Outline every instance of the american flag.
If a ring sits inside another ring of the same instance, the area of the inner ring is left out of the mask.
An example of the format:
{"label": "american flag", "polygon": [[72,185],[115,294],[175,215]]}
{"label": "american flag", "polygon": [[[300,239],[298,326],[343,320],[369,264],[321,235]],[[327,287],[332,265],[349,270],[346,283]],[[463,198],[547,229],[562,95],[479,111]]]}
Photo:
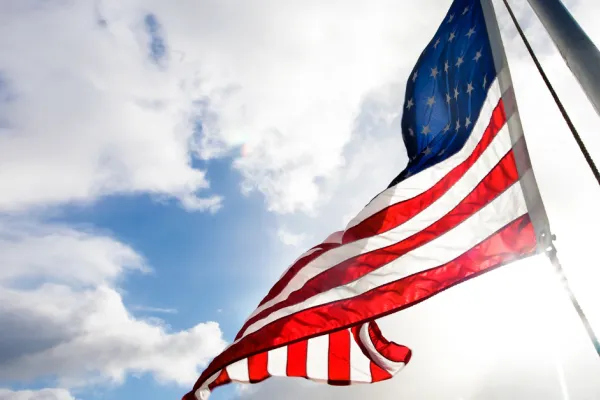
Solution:
{"label": "american flag", "polygon": [[386,340],[377,324],[376,319],[411,306],[458,284],[510,262],[536,253],[540,236],[548,225],[530,165],[494,11],[490,0],[455,0],[434,37],[422,53],[407,82],[402,122],[402,132],[409,159],[406,168],[349,223],[344,231],[337,232],[299,257],[280,278],[244,324],[232,344],[211,362],[185,400],[205,399],[213,388],[232,382],[256,383],[273,376],[299,377],[336,385],[371,383],[388,379],[404,367],[411,357],[410,348]]}

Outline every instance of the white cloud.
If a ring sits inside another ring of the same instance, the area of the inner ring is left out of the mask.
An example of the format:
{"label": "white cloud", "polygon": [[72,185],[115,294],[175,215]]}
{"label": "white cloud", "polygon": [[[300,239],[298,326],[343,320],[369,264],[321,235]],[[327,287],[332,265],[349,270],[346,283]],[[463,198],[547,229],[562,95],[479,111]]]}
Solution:
{"label": "white cloud", "polygon": [[[220,198],[197,196],[209,187],[204,171],[190,166],[193,152],[206,159],[242,152],[234,163],[244,178],[243,189],[263,192],[269,209],[281,213],[304,211],[310,218],[281,225],[313,237],[322,237],[339,228],[399,171],[405,158],[397,122],[407,75],[449,5],[447,1],[401,2],[390,0],[239,2],[231,1],[127,2],[108,0],[98,2],[4,2],[0,12],[0,210],[10,211],[92,200],[104,195],[139,193],[178,198],[187,209],[217,210]],[[60,384],[78,386],[96,378],[121,381],[127,373],[149,373],[161,380],[188,384],[195,379],[199,368],[223,346],[220,329],[213,322],[175,333],[163,325],[134,318],[124,306],[116,284],[127,270],[146,271],[143,258],[129,247],[107,236],[62,226],[1,221],[6,228],[0,229],[0,333],[0,375],[20,379],[58,375]],[[547,393],[535,383],[550,377],[546,359],[534,366],[537,357],[550,347],[563,347],[573,354],[562,358],[577,398],[585,398],[585,387],[592,387],[594,367],[581,332],[559,337],[561,344],[518,349],[534,364],[515,365],[504,334],[515,340],[530,327],[526,319],[512,331],[510,311],[519,312],[519,303],[503,308],[493,301],[507,295],[525,303],[540,290],[534,278],[523,285],[483,283],[477,301],[457,289],[424,304],[439,319],[419,320],[407,313],[387,325],[400,341],[416,343],[415,362],[425,362],[388,383],[343,391],[345,397],[396,398],[399,389],[417,398],[427,389],[433,398],[447,398],[447,391],[463,396],[465,383],[513,385],[518,376],[532,378],[522,393]],[[570,137],[547,96],[515,34],[506,33],[520,106],[538,179],[559,241],[560,254],[591,317],[600,322],[595,289],[589,289],[597,273],[584,267],[594,266],[599,196]],[[520,13],[551,76],[594,154],[600,154],[597,117],[588,105],[523,3]],[[147,12],[155,13],[168,46],[166,58],[157,66],[150,61],[142,20]],[[280,394],[318,399],[344,390],[305,385],[287,382],[256,392],[259,398],[284,398]],[[572,2],[576,16],[597,41],[600,37],[597,27],[598,4]],[[577,331],[577,321],[566,311],[554,317]],[[457,343],[475,347],[459,368],[453,361],[465,357]],[[498,391],[484,388],[466,398],[489,398]],[[452,305],[463,312],[439,312]],[[483,365],[498,356],[498,366]],[[202,119],[202,135],[193,122]],[[436,341],[437,332],[444,332],[445,339]],[[535,306],[528,315],[538,317]],[[506,275],[518,280],[518,272]],[[580,381],[589,375],[588,386]]]}
{"label": "white cloud", "polygon": [[141,256],[131,248],[107,236],[82,231],[63,226],[0,220],[0,251],[3,268],[0,272],[0,282],[32,278],[55,282],[64,282],[74,285],[93,285],[104,282],[114,282],[126,269],[143,271],[148,271]]}
{"label": "white cloud", "polygon": [[[164,326],[133,318],[126,310],[118,293],[113,289],[102,286],[93,290],[75,291],[66,287],[46,284],[36,290],[20,291],[4,289],[1,294],[2,302],[13,305],[3,312],[3,318],[11,324],[5,328],[4,345],[11,346],[13,352],[19,350],[21,354],[15,354],[0,363],[0,376],[15,380],[31,380],[41,377],[57,377],[61,384],[71,386],[85,385],[91,382],[109,380],[122,383],[128,373],[151,373],[159,381],[191,385],[197,377],[200,367],[225,346],[218,324],[213,322],[201,323],[186,331],[171,332]],[[15,330],[19,325],[28,327],[45,326],[45,331],[20,337]],[[26,347],[38,343],[38,348]],[[55,338],[48,337],[49,333],[55,333]]]}
{"label": "white cloud", "polygon": [[169,65],[166,69],[154,64],[148,55],[149,36],[144,30],[144,10],[112,16],[107,26],[103,27],[98,23],[96,2],[53,2],[42,5],[37,1],[0,4],[0,88],[2,101],[0,108],[0,210],[21,211],[30,208],[76,201],[92,201],[102,195],[140,193],[180,198],[186,208],[215,211],[221,202],[217,196],[201,198],[196,195],[209,187],[205,172],[191,166],[191,150],[195,137],[196,107],[193,103],[197,92],[188,80],[194,76]]}
{"label": "white cloud", "polygon": [[290,246],[297,247],[304,243],[307,239],[307,235],[300,233],[294,233],[287,230],[283,228],[280,228],[277,233],[280,240],[283,244]]}
{"label": "white cloud", "polygon": [[[389,338],[412,347],[415,352],[410,365],[394,379],[386,383],[348,388],[331,387],[288,379],[270,380],[244,397],[248,399],[325,399],[338,396],[347,399],[375,398],[379,399],[416,398],[426,400],[449,399],[583,399],[599,397],[600,388],[593,376],[600,372],[595,352],[565,293],[558,285],[551,267],[542,257],[502,269],[385,319],[384,332]],[[571,284],[596,330],[600,333],[600,297],[595,283],[600,276],[594,267],[597,254],[595,227],[600,224],[600,192],[568,130],[509,20],[500,1],[496,3],[500,16],[525,132],[537,177],[554,232],[558,235],[557,247]],[[322,186],[321,196],[310,216],[304,220],[282,218],[282,226],[320,238],[343,226],[364,204],[389,183],[386,168],[399,173],[404,157],[401,142],[394,146],[400,128],[394,125],[394,110],[398,116],[403,93],[393,81],[364,99],[354,132],[343,153],[346,168],[338,168]],[[600,164],[600,121],[525,2],[513,2],[540,58],[591,152]],[[589,2],[566,2],[593,39],[600,44],[600,31],[596,23],[600,7]],[[438,24],[414,32],[412,39],[423,48]],[[405,81],[416,57],[397,74]],[[285,266],[273,272],[275,279]],[[446,10],[447,2],[439,7]]]}
{"label": "white cloud", "polygon": [[[553,229],[558,237],[557,246],[567,270],[576,265],[586,265],[596,257],[594,253],[596,236],[592,227],[600,225],[600,192],[566,125],[529,57],[501,2],[494,2],[499,15],[529,149],[540,188]],[[404,82],[417,59],[413,56],[401,68],[397,78],[366,93],[354,121],[350,140],[343,148],[344,165],[333,170],[329,178],[321,181],[319,200],[307,218],[281,218],[281,225],[288,229],[320,239],[341,228],[403,168],[406,159],[398,120],[404,95]],[[600,135],[595,134],[600,128],[600,120],[531,11],[526,4],[514,2],[516,11],[545,68],[592,154],[600,165]],[[579,1],[565,2],[593,39],[600,44],[600,31],[595,21],[600,12],[600,5]],[[442,19],[434,12],[432,25],[411,35],[412,45],[423,49]],[[594,269],[578,270],[571,278],[576,288],[590,287],[584,280],[599,276]],[[588,313],[600,324],[600,311],[595,307],[592,292],[584,290],[580,295],[590,309]],[[284,266],[272,272],[275,280]],[[439,11],[447,9],[448,4],[439,4]],[[432,0],[423,7],[429,7],[437,3]],[[291,254],[289,260],[294,260],[297,254]]]}
{"label": "white cloud", "polygon": [[[415,31],[438,21],[443,12],[434,1],[422,4],[381,0],[375,4],[365,0],[322,2],[276,2],[260,0],[240,3],[227,0],[219,2],[182,1],[175,7],[162,2],[145,2],[146,7],[154,9],[160,17],[172,47],[182,52],[185,65],[197,65],[200,89],[206,97],[204,104],[204,135],[198,146],[198,152],[204,157],[214,157],[243,145],[242,156],[235,159],[235,165],[244,177],[243,190],[259,190],[265,195],[269,209],[281,213],[300,211],[311,212],[321,200],[323,180],[331,179],[344,164],[343,149],[348,142],[363,97],[371,91],[400,78],[399,72],[415,60],[421,50],[413,38]],[[420,14],[419,22],[413,24],[399,23],[398,15]]]}
{"label": "white cloud", "polygon": [[136,311],[147,312],[152,313],[173,314],[179,313],[177,309],[169,308],[152,307],[144,306],[135,306],[131,308]]}
{"label": "white cloud", "polygon": [[13,391],[5,389],[0,389],[0,400],[76,400],[67,390],[63,389],[51,389],[48,388],[35,391],[28,390],[18,391]]}
{"label": "white cloud", "polygon": [[28,382],[41,378],[55,379],[63,388],[105,381],[123,382],[128,373],[151,374],[159,381],[190,385],[196,379],[201,367],[225,346],[218,323],[213,322],[200,323],[188,330],[173,331],[158,320],[138,320],[126,309],[115,282],[133,265],[136,269],[147,270],[140,256],[127,246],[108,236],[81,232],[55,225],[39,225],[35,228],[12,221],[11,226],[2,228],[0,260],[5,274],[0,278],[0,375],[5,380]]}

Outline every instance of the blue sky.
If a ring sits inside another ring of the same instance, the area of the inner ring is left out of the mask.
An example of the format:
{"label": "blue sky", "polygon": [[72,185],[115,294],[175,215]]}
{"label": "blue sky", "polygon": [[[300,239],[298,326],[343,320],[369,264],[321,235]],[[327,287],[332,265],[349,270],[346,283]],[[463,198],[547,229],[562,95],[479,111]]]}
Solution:
{"label": "blue sky", "polygon": [[[228,159],[211,162],[209,178],[213,183],[213,190],[226,198],[221,211],[215,214],[199,213],[189,213],[173,201],[158,201],[149,196],[111,197],[102,200],[92,206],[68,207],[53,219],[73,225],[91,225],[97,229],[110,231],[121,241],[130,245],[143,255],[154,272],[150,274],[132,274],[126,277],[124,288],[127,293],[125,299],[128,304],[168,309],[175,308],[180,312],[167,318],[175,330],[191,325],[194,320],[216,319],[220,311],[232,318],[241,311],[235,307],[238,302],[232,295],[241,291],[249,293],[247,285],[255,280],[260,284],[263,271],[260,267],[274,257],[273,240],[273,217],[264,211],[263,200],[257,195],[244,196],[239,193],[239,175],[231,169]],[[203,305],[198,303],[199,297],[211,300]]]}
{"label": "blue sky", "polygon": [[[120,287],[123,291],[123,301],[137,318],[161,318],[173,332],[188,329],[200,321],[217,321],[227,340],[231,340],[251,310],[258,302],[274,279],[263,266],[281,258],[274,216],[265,210],[263,197],[255,193],[245,196],[240,193],[240,176],[231,166],[231,159],[226,158],[207,162],[195,161],[194,163],[208,170],[207,178],[212,182],[212,190],[225,198],[222,210],[215,214],[187,212],[175,201],[161,201],[146,195],[122,197],[118,196],[105,198],[91,205],[69,206],[58,211],[50,220],[72,226],[92,227],[97,230],[110,232],[116,239],[131,246],[146,259],[153,272],[148,274],[132,273],[124,276]],[[136,397],[151,399],[178,398],[182,395],[182,386],[158,384],[149,375],[133,376],[123,385],[98,386],[74,392],[82,398],[115,399]],[[235,395],[233,387],[215,394],[214,399],[227,399]]]}
{"label": "blue sky", "polygon": [[144,17],[144,23],[148,34],[150,38],[149,49],[150,57],[156,62],[160,62],[161,59],[163,59],[166,53],[166,46],[165,41],[161,34],[161,27],[159,22],[157,18],[154,14],[150,13]]}
{"label": "blue sky", "polygon": [[[189,389],[202,369],[228,343],[276,278],[299,254],[342,226],[393,178],[407,162],[399,128],[406,78],[449,6],[446,0],[403,2],[389,0],[342,2],[253,0],[248,2],[195,0],[127,2],[99,1],[0,2],[0,266],[0,400],[177,399]],[[594,387],[597,366],[575,324],[555,324],[573,317],[560,296],[538,283],[545,266],[537,262],[504,272],[428,303],[382,324],[401,340],[410,340],[420,355],[406,375],[380,386],[336,392],[303,382],[270,382],[242,392],[234,386],[217,391],[211,399],[324,399],[341,392],[346,400],[422,395],[422,399],[477,398],[475,386],[517,375],[531,377],[511,398],[545,397],[544,381],[558,382],[553,356],[560,360],[571,399],[584,399]],[[583,172],[574,178],[570,170],[585,171],[585,164],[568,135],[547,133],[565,130],[559,116],[548,112],[553,106],[524,51],[502,11],[500,19],[534,166],[563,262],[593,323],[600,324],[594,282],[600,274],[589,266],[595,260],[593,227],[600,222],[592,177]],[[527,6],[516,10],[592,153],[600,155],[599,121]],[[596,22],[600,6],[579,0],[566,2],[594,40],[600,40]],[[562,352],[547,354],[548,343],[559,343]],[[530,315],[551,304],[532,325]],[[570,168],[556,169],[556,153]],[[504,301],[506,284],[513,289],[510,301]],[[481,337],[498,344],[491,349]],[[524,330],[509,329],[516,321]]]}
{"label": "blue sky", "polygon": [[[147,195],[131,196],[114,196],[102,199],[91,205],[68,206],[56,211],[47,221],[108,232],[118,240],[131,246],[145,258],[152,271],[148,274],[131,273],[124,276],[119,286],[123,292],[123,301],[137,318],[159,317],[174,331],[188,329],[199,321],[218,320],[225,336],[231,339],[248,311],[248,305],[239,298],[244,298],[257,303],[260,291],[267,283],[262,266],[275,258],[273,217],[264,210],[263,199],[258,195],[243,196],[239,192],[240,176],[230,167],[230,159],[211,162],[209,178],[213,183],[213,190],[227,199],[221,212],[214,214],[186,212],[176,201],[160,201]],[[116,399],[136,397],[152,399],[179,398],[183,390],[181,386],[157,384],[149,375],[128,377],[126,384],[99,386],[73,391],[80,398]],[[15,385],[15,388],[46,387],[48,380],[41,380],[39,384]],[[218,394],[214,398],[229,398],[231,389]],[[165,308],[165,312],[152,310]]]}

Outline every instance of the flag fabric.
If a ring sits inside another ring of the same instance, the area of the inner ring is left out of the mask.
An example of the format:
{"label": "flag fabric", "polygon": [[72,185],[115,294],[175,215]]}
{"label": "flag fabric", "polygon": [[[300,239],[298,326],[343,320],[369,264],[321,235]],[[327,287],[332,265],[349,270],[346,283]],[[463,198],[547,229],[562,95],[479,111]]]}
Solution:
{"label": "flag fabric", "polygon": [[376,319],[411,306],[458,284],[510,262],[536,253],[538,246],[537,233],[545,222],[543,209],[531,170],[493,9],[489,0],[455,0],[434,37],[422,53],[408,79],[402,121],[402,133],[409,160],[405,169],[351,221],[343,231],[337,232],[298,258],[276,283],[243,325],[234,342],[211,362],[185,400],[205,399],[213,388],[232,382],[256,383],[273,376],[299,377],[336,385],[377,382],[390,378],[410,360],[411,352],[408,347],[386,340],[377,324]]}

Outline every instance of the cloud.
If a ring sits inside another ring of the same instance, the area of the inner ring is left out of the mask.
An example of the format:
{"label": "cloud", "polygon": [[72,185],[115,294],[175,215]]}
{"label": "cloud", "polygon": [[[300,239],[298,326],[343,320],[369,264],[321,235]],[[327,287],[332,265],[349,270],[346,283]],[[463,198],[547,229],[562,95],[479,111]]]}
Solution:
{"label": "cloud", "polygon": [[153,313],[174,314],[178,313],[178,310],[171,308],[147,307],[149,306],[135,306],[131,308],[136,311],[146,312]]}
{"label": "cloud", "polygon": [[0,222],[0,250],[3,267],[0,273],[0,282],[4,283],[27,279],[34,279],[76,285],[94,285],[113,282],[127,270],[149,271],[142,257],[130,247],[107,236],[74,229],[66,226],[41,224],[33,222],[12,221],[3,218]]}
{"label": "cloud", "polygon": [[[552,268],[544,258],[540,257],[507,267],[442,294],[417,306],[386,318],[384,333],[394,340],[412,347],[415,355],[407,368],[389,382],[348,388],[331,387],[290,379],[270,380],[240,397],[244,399],[325,399],[338,396],[347,399],[474,399],[581,399],[598,397],[600,387],[591,376],[598,373],[597,357],[584,330]],[[571,285],[596,331],[600,331],[599,297],[595,283],[600,278],[597,269],[590,267],[597,258],[595,227],[600,223],[600,192],[568,130],[506,14],[501,2],[495,2],[498,10],[528,144],[537,178],[554,232],[558,235],[557,247]],[[340,228],[390,181],[403,166],[405,155],[396,118],[400,115],[404,91],[402,85],[417,57],[412,57],[408,66],[401,66],[397,81],[392,80],[363,97],[350,139],[343,148],[343,165],[333,170],[330,178],[321,181],[319,199],[307,218],[282,216],[281,226],[316,237],[323,237]],[[525,2],[512,2],[551,80],[593,155],[600,155],[600,120]],[[572,1],[566,3],[593,39],[600,44],[600,31],[596,23],[600,6],[588,2]],[[422,49],[442,19],[435,16],[436,22],[410,36]],[[282,266],[272,273],[275,279],[286,266]],[[449,4],[436,3],[444,11]]]}
{"label": "cloud", "polygon": [[290,232],[283,228],[280,228],[277,234],[279,238],[282,243],[289,246],[298,247],[306,241],[307,237],[306,235],[301,233],[299,234]]}
{"label": "cloud", "polygon": [[[244,178],[243,189],[247,192],[258,190],[265,195],[269,209],[279,213],[312,212],[325,201],[341,170],[351,167],[346,149],[354,140],[350,135],[365,96],[394,82],[402,82],[448,6],[444,1],[403,4],[389,0],[341,2],[271,2],[259,0],[249,3],[180,1],[176,8],[159,1],[121,3],[107,0],[101,2],[53,3],[42,7],[33,1],[3,6],[1,78],[1,98],[6,99],[1,109],[0,168],[3,185],[0,209],[15,210],[73,201],[90,201],[100,196],[118,193],[147,193],[177,197],[186,208],[215,211],[222,205],[220,196],[197,197],[209,184],[203,171],[192,167],[192,154],[208,159],[233,154],[243,145],[243,154],[235,157],[235,165]],[[398,24],[398,15],[419,15],[418,19]],[[583,22],[593,26],[589,14],[581,13]],[[45,47],[37,46],[38,37],[44,37]],[[522,13],[526,5],[516,5]],[[512,34],[512,44],[519,40]]]}
{"label": "cloud", "polygon": [[178,198],[188,209],[217,211],[222,198],[210,194],[205,172],[192,165],[194,143],[200,134],[196,128],[199,115],[195,101],[200,95],[193,83],[194,71],[181,69],[168,58],[171,51],[159,17],[140,8],[99,15],[95,2],[58,2],[44,3],[26,1],[0,4],[0,83],[0,193],[0,211],[19,211],[73,202],[89,202],[106,195],[147,193],[154,196]]}
{"label": "cloud", "polygon": [[[196,378],[200,368],[223,348],[224,344],[218,324],[213,322],[201,323],[186,331],[171,332],[164,326],[133,318],[126,310],[119,295],[116,291],[106,287],[81,292],[47,284],[38,289],[26,291],[2,290],[2,302],[15,305],[2,312],[4,355],[0,364],[0,375],[11,380],[29,381],[42,377],[56,377],[61,385],[76,386],[107,380],[122,383],[128,373],[150,373],[159,381],[190,385]],[[36,326],[46,326],[42,333],[33,332],[24,336],[19,334],[20,328],[32,328]]]}
{"label": "cloud", "polygon": [[[448,1],[406,2],[383,0],[276,2],[261,0],[250,2],[181,0],[177,5],[155,0],[124,2],[109,0],[97,2],[5,2],[0,5],[0,170],[0,212],[27,211],[75,202],[91,202],[104,195],[148,193],[159,198],[177,198],[186,209],[217,211],[223,199],[211,194],[207,174],[192,160],[233,156],[246,192],[261,191],[270,210],[282,214],[300,212],[309,216],[295,221],[282,218],[281,225],[311,237],[322,237],[339,228],[390,181],[406,161],[398,124],[407,73],[446,12]],[[101,380],[122,381],[128,373],[148,373],[160,380],[189,385],[201,368],[224,344],[218,324],[207,322],[176,333],[160,322],[136,319],[123,304],[118,285],[126,273],[150,270],[141,254],[106,234],[36,221],[0,220],[0,376],[26,381],[49,376],[67,388]],[[246,395],[256,398],[323,398],[343,392],[348,399],[364,397],[448,398],[448,393],[486,399],[497,393],[516,393],[495,387],[522,383],[521,376],[532,377],[523,398],[550,398],[536,382],[555,375],[546,357],[549,349],[569,349],[570,355],[558,357],[568,366],[567,378],[579,398],[586,398],[597,373],[576,319],[565,310],[552,316],[572,330],[557,342],[526,346],[562,326],[539,324],[549,329],[526,331],[537,322],[540,310],[552,310],[552,294],[531,308],[519,307],[538,295],[540,282],[531,277],[523,283],[515,269],[501,285],[492,279],[478,291],[451,291],[388,322],[386,332],[396,332],[396,340],[417,345],[412,367],[387,384],[344,389],[275,380]],[[538,78],[506,17],[502,19],[523,119],[539,183],[558,239],[560,253],[589,317],[600,323],[595,290],[588,290],[598,271],[581,269],[594,264],[598,195],[579,155]],[[600,154],[597,118],[523,2],[518,10],[542,60],[593,153]],[[568,2],[589,33],[597,40],[597,4]],[[531,368],[515,365],[513,342],[521,340],[516,359]],[[519,302],[504,308],[493,301],[508,298]],[[1,395],[32,396],[33,392],[5,392]],[[516,326],[511,311],[525,317]],[[472,346],[466,357],[458,344]]]}
{"label": "cloud", "polygon": [[13,391],[5,389],[0,389],[0,400],[76,400],[67,390],[63,389],[47,389],[43,389],[35,391],[28,390],[18,391]]}
{"label": "cloud", "polygon": [[[225,154],[238,154],[234,164],[243,177],[244,192],[258,191],[264,194],[269,209],[278,213],[311,212],[322,199],[323,181],[333,179],[337,170],[346,166],[342,151],[351,139],[350,134],[362,100],[369,92],[400,78],[400,72],[417,57],[421,50],[412,38],[415,32],[440,20],[444,12],[437,2],[421,4],[381,0],[377,4],[364,0],[353,1],[351,5],[344,1],[273,2],[261,0],[241,3],[228,0],[220,2],[181,1],[175,8],[162,2],[144,2],[159,17],[173,55],[180,54],[181,63],[194,70],[203,99],[198,103],[201,110],[202,134],[195,150],[203,158],[219,157]],[[414,14],[421,15],[415,24],[398,23],[397,15]]]}
{"label": "cloud", "polygon": [[0,262],[3,266],[3,274],[0,278],[0,375],[4,380],[30,382],[40,378],[53,379],[62,387],[73,387],[108,381],[123,382],[127,374],[150,374],[160,382],[172,382],[189,385],[197,378],[200,368],[225,346],[218,323],[212,322],[200,323],[187,330],[173,331],[160,320],[137,319],[126,309],[116,283],[130,270],[148,270],[141,256],[129,247],[106,235],[90,232],[83,232],[57,225],[41,224],[34,225],[11,221],[10,226],[3,226],[0,237]]}

